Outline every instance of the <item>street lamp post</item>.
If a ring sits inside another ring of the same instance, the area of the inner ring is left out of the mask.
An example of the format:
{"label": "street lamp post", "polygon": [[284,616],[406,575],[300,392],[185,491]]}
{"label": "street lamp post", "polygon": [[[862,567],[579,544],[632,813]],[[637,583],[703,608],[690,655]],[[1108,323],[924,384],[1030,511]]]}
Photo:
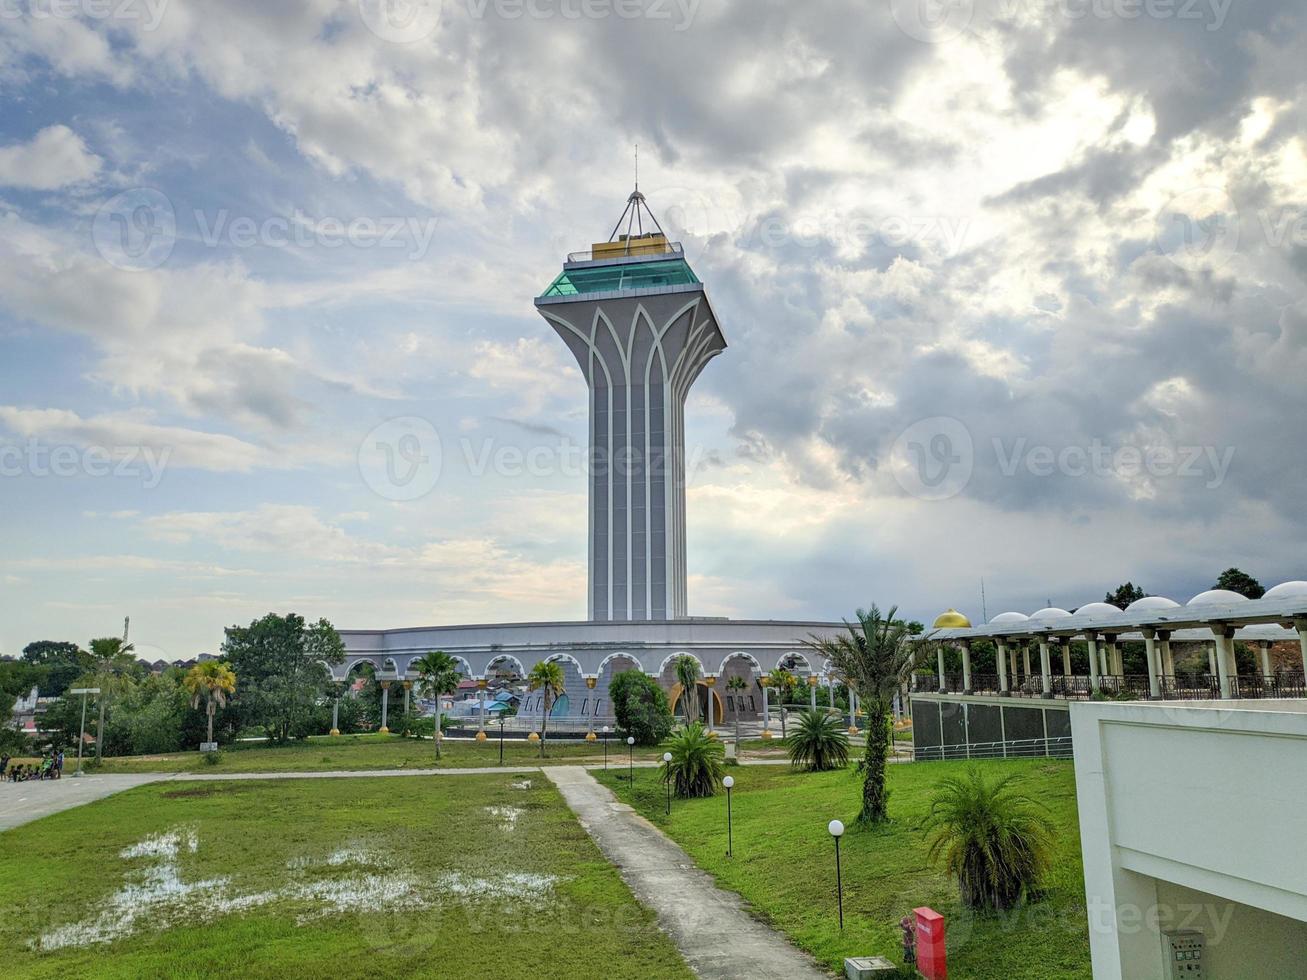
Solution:
{"label": "street lamp post", "polygon": [[83,771],[81,767],[85,732],[85,724],[87,700],[87,696],[92,694],[100,695],[100,688],[80,688],[71,690],[67,692],[74,695],[81,694],[83,699],[81,717],[81,727],[79,737],[78,748],[77,769],[73,776],[81,776]]}
{"label": "street lamp post", "polygon": [[839,921],[839,926],[842,931],[844,926],[842,902],[842,877],[840,855],[840,841],[845,829],[841,821],[832,819],[828,825],[828,831],[834,839],[835,845],[837,880],[837,894]]}
{"label": "street lamp post", "polygon": [[610,727],[606,724],[602,729],[603,736],[604,756],[604,770],[607,771],[608,767],[608,737],[610,733]]}
{"label": "street lamp post", "polygon": [[633,789],[633,747],[635,740],[633,736],[627,736],[628,754],[628,781]]}
{"label": "street lamp post", "polygon": [[672,760],[672,754],[666,751],[663,756],[664,766],[664,778],[666,785],[666,815],[670,817],[671,785],[671,775],[670,764]]}
{"label": "street lamp post", "polygon": [[734,780],[732,776],[728,775],[723,779],[723,784],[726,790],[727,800],[728,834],[728,846],[727,857],[733,857],[733,841],[731,803],[731,791],[734,784]]}

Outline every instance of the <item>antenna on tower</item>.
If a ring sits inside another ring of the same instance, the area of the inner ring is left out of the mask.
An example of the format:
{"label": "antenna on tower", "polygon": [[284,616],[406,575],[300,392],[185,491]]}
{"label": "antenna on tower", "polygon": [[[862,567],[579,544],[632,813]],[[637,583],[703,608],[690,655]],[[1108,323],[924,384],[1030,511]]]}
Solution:
{"label": "antenna on tower", "polygon": [[130,623],[130,618],[128,615],[124,620],[123,644],[126,645],[128,640]]}
{"label": "antenna on tower", "polygon": [[634,148],[634,187],[636,192],[638,192],[639,177],[638,164],[638,141]]}
{"label": "antenna on tower", "polygon": [[982,574],[980,581],[980,586],[982,605],[982,620],[987,623],[988,621],[986,603],[984,578]]}

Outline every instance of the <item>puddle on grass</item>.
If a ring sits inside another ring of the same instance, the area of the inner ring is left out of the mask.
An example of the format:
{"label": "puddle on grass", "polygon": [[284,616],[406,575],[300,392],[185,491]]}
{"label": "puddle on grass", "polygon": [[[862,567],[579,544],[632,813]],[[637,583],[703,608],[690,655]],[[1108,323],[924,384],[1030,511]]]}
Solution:
{"label": "puddle on grass", "polygon": [[[559,876],[516,872],[496,872],[485,877],[456,871],[422,879],[410,869],[394,865],[393,855],[372,850],[360,842],[347,842],[323,859],[299,857],[285,863],[292,880],[280,888],[255,892],[237,892],[227,876],[188,881],[182,879],[178,862],[180,853],[197,853],[201,843],[195,829],[181,827],[145,838],[118,853],[128,865],[124,883],[102,903],[94,917],[50,929],[28,943],[31,948],[46,952],[109,943],[145,930],[161,932],[188,920],[210,921],[216,916],[238,913],[281,901],[312,902],[319,907],[296,915],[298,925],[349,911],[408,911],[428,908],[450,898],[463,903],[491,902],[512,905],[549,899],[560,880]],[[523,811],[512,807],[486,807],[498,819],[513,824]],[[331,872],[354,867],[365,869],[341,877]]]}
{"label": "puddle on grass", "polygon": [[487,806],[483,809],[492,817],[499,821],[500,830],[511,833],[515,830],[518,819],[524,811],[519,808],[511,806],[496,806]]}
{"label": "puddle on grass", "polygon": [[524,780],[516,781],[511,784],[513,789],[522,790],[530,790],[532,787],[532,782],[529,778]]}

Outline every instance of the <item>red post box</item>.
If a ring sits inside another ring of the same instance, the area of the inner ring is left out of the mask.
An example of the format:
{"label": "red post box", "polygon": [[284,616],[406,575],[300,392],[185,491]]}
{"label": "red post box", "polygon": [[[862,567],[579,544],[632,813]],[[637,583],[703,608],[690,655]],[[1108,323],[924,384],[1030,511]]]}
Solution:
{"label": "red post box", "polygon": [[917,954],[917,969],[928,980],[946,980],[947,976],[944,917],[928,907],[914,908],[916,920]]}

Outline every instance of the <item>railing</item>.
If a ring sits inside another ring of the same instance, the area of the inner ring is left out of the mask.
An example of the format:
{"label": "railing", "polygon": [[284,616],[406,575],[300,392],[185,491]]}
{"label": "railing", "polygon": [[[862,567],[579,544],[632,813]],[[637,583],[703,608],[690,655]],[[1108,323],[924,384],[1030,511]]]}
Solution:
{"label": "railing", "polygon": [[[937,675],[913,673],[909,686],[910,693],[927,694],[939,693],[992,695],[1003,694],[1015,697],[1038,698],[1044,695],[1042,676],[1037,674],[1021,675],[1009,679],[1009,692],[1001,692],[998,675],[972,674],[970,691],[965,689],[963,675],[950,673],[941,678]],[[1247,699],[1307,698],[1307,684],[1302,673],[1281,672],[1272,677],[1255,674],[1230,677],[1231,697]],[[1222,698],[1219,677],[1208,673],[1165,675],[1158,678],[1159,695],[1162,700],[1216,700]],[[1099,697],[1144,700],[1151,698],[1151,680],[1146,674],[1134,675],[1100,675],[1097,685]],[[1085,675],[1064,676],[1056,673],[1050,677],[1050,692],[1053,697],[1064,699],[1089,699],[1095,696],[1093,681]]]}
{"label": "railing", "polygon": [[597,257],[592,249],[569,253],[566,262],[586,262],[598,260],[612,260],[638,257],[642,258],[654,256],[683,256],[683,245],[679,242],[660,243],[656,245],[646,240],[635,238],[630,240],[631,248],[629,252],[623,249],[602,250]]}
{"label": "railing", "polygon": [[913,755],[914,761],[937,761],[971,759],[1020,758],[1044,757],[1068,759],[1072,757],[1072,740],[1069,735],[1055,738],[1043,738],[930,747],[914,746]]}

